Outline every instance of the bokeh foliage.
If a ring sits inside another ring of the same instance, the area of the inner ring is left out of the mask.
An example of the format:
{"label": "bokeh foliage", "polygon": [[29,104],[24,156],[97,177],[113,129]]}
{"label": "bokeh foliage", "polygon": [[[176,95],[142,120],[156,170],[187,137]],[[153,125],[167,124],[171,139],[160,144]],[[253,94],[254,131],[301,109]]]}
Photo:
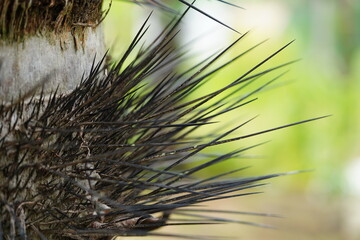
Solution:
{"label": "bokeh foliage", "polygon": [[[360,4],[355,1],[321,1],[306,0],[293,2],[279,0],[269,1],[258,0],[249,2],[243,1],[239,5],[246,7],[245,11],[231,9],[227,8],[231,22],[226,22],[237,29],[249,30],[246,25],[247,15],[263,4],[267,4],[269,12],[274,11],[273,15],[283,14],[284,28],[272,35],[270,29],[262,30],[260,26],[253,30],[242,44],[228,55],[229,59],[266,38],[271,39],[233,64],[223,72],[209,81],[208,87],[218,88],[234,79],[240,72],[244,72],[265,56],[295,38],[295,43],[270,63],[275,66],[282,63],[301,58],[301,60],[287,68],[289,72],[265,91],[257,94],[258,100],[243,110],[229,114],[221,120],[226,123],[234,123],[234,119],[244,119],[260,114],[255,122],[247,127],[247,131],[252,132],[299,120],[330,114],[332,117],[318,122],[281,131],[251,140],[257,143],[270,140],[272,141],[249,152],[249,158],[234,160],[224,167],[229,169],[244,166],[254,166],[248,170],[248,174],[280,172],[303,169],[315,170],[313,172],[300,175],[278,182],[290,191],[311,190],[323,193],[340,194],[345,192],[345,170],[349,162],[354,160],[360,153],[357,147],[360,141],[359,132],[360,109],[358,95],[360,71],[358,67],[360,62],[359,40],[360,34],[356,25],[359,21]],[[151,9],[119,1],[112,4],[112,8],[105,22],[107,41],[112,47],[112,53],[115,58],[125,49],[137,27]],[[156,26],[169,20],[171,14],[162,12],[155,9],[153,18],[158,19],[152,26],[156,33]],[[229,42],[223,42],[222,48],[238,35],[229,32]],[[230,149],[236,148],[240,143],[226,145]],[[262,84],[276,75],[270,76],[263,79]],[[220,149],[212,148],[213,154]],[[212,48],[207,54],[215,53]],[[211,41],[205,37],[201,41]],[[215,130],[218,126],[208,129]],[[182,27],[186,28],[186,22]],[[206,2],[210,5],[215,3]]]}

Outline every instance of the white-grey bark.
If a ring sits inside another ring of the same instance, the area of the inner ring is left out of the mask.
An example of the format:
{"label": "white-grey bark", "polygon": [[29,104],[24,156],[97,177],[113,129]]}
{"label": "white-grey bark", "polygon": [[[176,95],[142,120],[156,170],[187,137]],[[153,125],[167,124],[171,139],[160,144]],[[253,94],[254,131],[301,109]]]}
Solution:
{"label": "white-grey bark", "polygon": [[102,28],[99,26],[95,28],[88,27],[84,32],[84,39],[76,40],[71,33],[62,34],[61,39],[53,40],[52,36],[32,36],[20,42],[0,42],[0,59],[1,63],[0,74],[0,101],[8,101],[12,98],[17,98],[20,93],[24,94],[42,81],[46,80],[46,91],[49,92],[59,86],[59,90],[63,93],[72,90],[80,81],[83,75],[89,74],[94,58],[96,63],[104,56],[106,50],[104,45]]}

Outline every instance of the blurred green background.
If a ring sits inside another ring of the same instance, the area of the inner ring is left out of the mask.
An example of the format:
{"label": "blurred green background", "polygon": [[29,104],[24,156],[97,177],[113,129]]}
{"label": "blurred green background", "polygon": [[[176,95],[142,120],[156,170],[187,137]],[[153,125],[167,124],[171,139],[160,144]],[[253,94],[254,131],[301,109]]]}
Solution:
{"label": "blurred green background", "polygon": [[[228,144],[225,151],[230,151],[239,147],[271,140],[270,142],[248,152],[248,158],[229,162],[222,167],[229,170],[243,166],[251,166],[246,175],[257,175],[306,169],[313,171],[272,180],[272,184],[264,188],[265,194],[213,203],[214,207],[222,209],[276,213],[287,217],[282,219],[245,217],[240,219],[275,225],[279,230],[272,230],[235,225],[203,227],[167,228],[159,232],[211,234],[239,237],[235,239],[340,239],[353,240],[360,239],[360,103],[359,95],[360,85],[360,2],[356,0],[300,0],[296,1],[272,0],[231,1],[246,9],[239,9],[214,1],[199,0],[195,5],[242,33],[250,30],[250,34],[226,55],[229,59],[265,39],[270,39],[213,78],[201,94],[218,88],[230,82],[291,40],[296,40],[291,46],[264,66],[262,70],[291,60],[302,59],[284,70],[291,70],[266,91],[257,94],[258,100],[252,104],[221,119],[225,126],[259,115],[256,120],[239,134],[245,134],[301,120],[331,114],[329,118],[256,137],[245,142]],[[150,12],[154,10],[148,37],[155,36],[168,21],[172,18],[171,14],[159,10],[122,1],[114,1],[104,24],[106,41],[114,58],[121,56],[138,29]],[[186,64],[193,64],[202,57],[207,56],[225,47],[238,37],[239,35],[192,10],[180,26],[179,46],[191,42],[190,54],[194,56]],[[165,2],[178,10],[186,8],[175,0]],[[211,151],[224,151],[224,146]],[[271,75],[264,78],[263,83],[267,80],[271,79]],[[105,2],[104,9],[108,7],[109,2]]]}

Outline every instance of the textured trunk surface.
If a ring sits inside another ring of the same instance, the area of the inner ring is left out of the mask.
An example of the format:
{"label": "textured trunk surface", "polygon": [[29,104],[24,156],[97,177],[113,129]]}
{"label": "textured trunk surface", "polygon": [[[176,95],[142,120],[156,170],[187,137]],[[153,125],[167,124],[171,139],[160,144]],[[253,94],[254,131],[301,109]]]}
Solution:
{"label": "textured trunk surface", "polygon": [[[100,25],[102,16],[101,6],[102,0],[10,0],[0,0],[0,104],[9,105],[11,99],[15,100],[35,88],[40,92],[42,85],[46,95],[57,88],[59,92],[64,93],[72,90],[90,70],[93,62],[97,61],[103,57],[105,53],[102,30]],[[52,180],[50,176],[41,176],[34,174],[32,168],[20,168],[18,164],[30,165],[42,160],[35,158],[17,163],[13,162],[15,153],[5,147],[0,154],[0,239],[40,239],[36,228],[25,225],[25,221],[30,222],[35,220],[37,216],[29,216],[25,209],[43,206],[57,198],[56,192],[45,194],[39,194],[47,184]],[[20,142],[20,137],[13,133],[9,134],[11,128],[15,130],[24,124],[27,115],[31,114],[32,108],[30,105],[29,109],[23,109],[21,116],[17,113],[13,115],[12,119],[6,119],[0,120],[0,138],[4,146]],[[19,168],[19,172],[13,176],[9,174],[14,167]],[[46,239],[54,239],[50,234]],[[40,201],[42,205],[37,205]]]}
{"label": "textured trunk surface", "polygon": [[105,48],[100,23],[102,14],[101,9],[101,0],[82,1],[72,0],[34,0],[30,1],[4,0],[0,4],[0,100],[8,101],[18,97],[20,93],[24,93],[45,82],[45,91],[48,92],[58,87],[62,93],[73,89],[79,82],[83,74],[89,72],[92,62],[101,59],[105,53]]}
{"label": "textured trunk surface", "polygon": [[65,39],[60,42],[52,39],[53,37],[32,36],[19,43],[1,43],[0,48],[1,69],[0,70],[0,92],[1,100],[9,101],[12,98],[17,98],[20,92],[23,94],[29,91],[35,86],[42,84],[45,80],[45,88],[47,92],[55,89],[58,87],[61,92],[66,92],[74,88],[79,82],[83,74],[89,72],[91,68],[91,64],[94,59],[97,63],[105,52],[104,44],[103,46],[101,27],[94,29],[91,28],[84,30],[84,38],[78,47],[71,33],[66,34]]}
{"label": "textured trunk surface", "polygon": [[84,30],[84,37],[82,45],[78,48],[71,33],[66,34],[64,41],[62,42],[46,37],[32,36],[19,43],[2,43],[0,47],[0,57],[1,61],[0,78],[0,95],[2,99],[8,101],[12,98],[17,98],[20,90],[23,94],[45,81],[45,88],[48,92],[57,88],[63,93],[75,88],[81,79],[82,75],[88,73],[91,68],[91,64],[93,60],[98,61],[105,54],[105,49],[102,39],[102,33],[100,27],[93,29],[91,28]]}

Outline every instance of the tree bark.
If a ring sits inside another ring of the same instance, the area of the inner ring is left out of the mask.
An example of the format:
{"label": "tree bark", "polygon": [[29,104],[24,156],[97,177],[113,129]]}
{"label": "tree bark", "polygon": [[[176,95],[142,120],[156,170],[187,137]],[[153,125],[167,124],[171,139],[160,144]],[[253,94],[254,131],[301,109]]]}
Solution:
{"label": "tree bark", "polygon": [[[103,0],[0,0],[0,112],[2,111],[0,122],[0,191],[0,239],[39,239],[41,235],[35,226],[24,223],[37,221],[37,216],[27,215],[26,209],[35,209],[40,208],[49,201],[57,201],[56,192],[47,195],[39,194],[39,189],[43,188],[45,183],[53,181],[51,176],[39,176],[39,172],[35,175],[30,167],[20,169],[20,164],[35,164],[39,159],[35,158],[18,163],[13,159],[19,159],[26,155],[18,151],[13,153],[8,144],[20,144],[21,137],[16,135],[16,129],[24,125],[23,116],[31,113],[33,109],[24,109],[20,111],[14,111],[11,118],[6,117],[4,109],[20,96],[35,88],[41,89],[44,83],[43,90],[45,94],[50,93],[56,89],[61,93],[65,93],[74,89],[91,69],[92,63],[96,62],[104,56],[105,52],[101,22],[103,15],[101,8]],[[19,168],[16,175],[8,174],[15,167]],[[56,239],[51,234],[46,239]],[[10,128],[15,130],[9,135]],[[14,157],[17,153],[21,156]]]}
{"label": "tree bark", "polygon": [[100,25],[102,16],[101,6],[102,0],[3,0],[0,4],[0,59],[1,63],[0,74],[0,100],[7,101],[18,97],[19,93],[24,93],[46,80],[45,92],[49,92],[58,87],[61,92],[65,92],[75,88],[81,79],[83,74],[89,72],[92,62],[101,59],[105,53],[102,30]]}

